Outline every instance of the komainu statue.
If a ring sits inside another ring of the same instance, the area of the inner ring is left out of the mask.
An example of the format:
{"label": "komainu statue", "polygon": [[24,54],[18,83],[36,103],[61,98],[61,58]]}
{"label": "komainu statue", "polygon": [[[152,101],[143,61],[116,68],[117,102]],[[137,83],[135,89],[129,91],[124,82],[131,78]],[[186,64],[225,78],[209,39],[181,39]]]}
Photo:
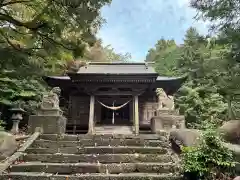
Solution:
{"label": "komainu statue", "polygon": [[41,109],[60,109],[59,104],[59,98],[61,91],[62,90],[58,87],[54,87],[48,94],[43,95],[43,98],[41,104]]}
{"label": "komainu statue", "polygon": [[174,110],[175,108],[174,100],[173,96],[169,96],[163,91],[165,90],[159,89],[158,89],[157,93],[159,97],[159,109],[163,109]]}

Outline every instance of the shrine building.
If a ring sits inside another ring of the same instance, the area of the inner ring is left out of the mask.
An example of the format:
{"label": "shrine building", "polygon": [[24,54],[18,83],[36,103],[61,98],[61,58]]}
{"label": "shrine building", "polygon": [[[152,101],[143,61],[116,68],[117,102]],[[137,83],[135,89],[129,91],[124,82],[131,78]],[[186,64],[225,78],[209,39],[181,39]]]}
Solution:
{"label": "shrine building", "polygon": [[167,95],[173,95],[181,86],[186,79],[186,77],[163,77],[156,73],[152,64],[142,63],[90,63],[82,67],[75,73],[70,73],[66,76],[48,76],[43,78],[50,87],[61,87],[61,94],[60,105],[67,119],[66,132],[69,133],[77,134],[85,130],[89,133],[94,133],[95,128],[103,126],[114,126],[118,127],[123,126],[130,126],[136,134],[139,134],[139,130],[147,124],[148,124],[158,108],[158,97],[156,93],[156,88],[161,88],[165,91]]}

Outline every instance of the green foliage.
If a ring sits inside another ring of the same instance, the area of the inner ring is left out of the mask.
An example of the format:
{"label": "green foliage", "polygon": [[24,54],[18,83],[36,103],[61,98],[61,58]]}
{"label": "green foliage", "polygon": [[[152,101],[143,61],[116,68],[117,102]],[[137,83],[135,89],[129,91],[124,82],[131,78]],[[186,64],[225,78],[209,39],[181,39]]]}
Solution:
{"label": "green foliage", "polygon": [[201,140],[199,145],[195,147],[182,147],[183,153],[182,155],[183,159],[183,172],[194,173],[202,179],[210,180],[219,179],[226,179],[233,175],[233,171],[232,170],[235,165],[233,162],[233,156],[232,152],[225,147],[224,146],[220,137],[217,131],[211,127],[208,126],[206,131],[203,132]]}
{"label": "green foliage", "polygon": [[0,40],[1,44],[0,51],[1,56],[0,61],[0,111],[10,106],[17,104],[21,104],[25,110],[32,114],[38,105],[40,99],[46,88],[42,81],[42,75],[59,75],[65,72],[67,62],[83,56],[86,49],[92,46],[96,41],[96,34],[101,25],[104,21],[100,15],[100,8],[112,2],[109,0],[88,0],[84,1],[80,0],[74,0],[70,1],[62,0],[55,1],[47,0],[28,0],[26,1],[0,1],[0,22],[1,26],[0,31]]}
{"label": "green foliage", "polygon": [[171,76],[179,75],[178,69],[176,69],[176,60],[181,50],[176,44],[174,40],[168,40],[160,39],[156,44],[154,49],[150,49],[148,54],[146,58],[146,62],[154,62],[156,67],[157,72],[162,75]]}
{"label": "green foliage", "polygon": [[196,128],[202,128],[204,124],[213,119],[216,126],[220,124],[225,120],[238,118],[240,109],[236,95],[236,94],[240,94],[239,85],[240,87],[240,68],[236,68],[237,66],[230,68],[229,63],[229,54],[230,50],[228,46],[220,43],[220,37],[211,38],[202,36],[193,28],[189,28],[186,33],[184,43],[180,46],[176,45],[175,41],[163,40],[158,41],[154,49],[150,50],[146,58],[146,61],[154,61],[157,71],[160,75],[171,76],[188,75],[188,80],[175,96],[175,101],[176,107],[180,108],[180,112],[185,115],[186,119],[187,127]]}
{"label": "green foliage", "polygon": [[190,86],[191,85],[184,85],[180,90],[176,97],[176,107],[179,108],[181,113],[185,115],[186,121],[187,122],[186,126],[189,128],[196,128],[201,129],[205,123],[211,122],[212,123],[216,126],[218,126],[222,124],[222,120],[223,116],[227,109],[227,105],[228,104],[224,103],[223,97],[220,94],[211,92],[206,92],[204,88],[199,87],[195,88]]}
{"label": "green foliage", "polygon": [[5,123],[1,120],[0,121],[0,131],[4,131],[5,130],[4,125],[5,127]]}
{"label": "green foliage", "polygon": [[239,57],[240,53],[239,49],[240,45],[239,41],[240,37],[240,33],[239,18],[239,12],[240,12],[239,8],[240,2],[237,0],[209,0],[205,1],[201,0],[191,0],[191,6],[196,9],[198,10],[198,18],[204,18],[202,19],[211,21],[211,25],[213,30],[214,29],[216,34],[217,32],[221,38],[222,43],[229,45],[231,52],[229,55],[231,55],[231,60],[238,61],[239,63]]}
{"label": "green foliage", "polygon": [[239,118],[239,106],[235,104],[240,101],[238,101],[234,98],[240,94],[239,90],[240,84],[240,65],[239,61],[240,53],[240,45],[239,41],[240,37],[239,14],[239,1],[235,0],[210,0],[206,1],[198,0],[191,0],[191,7],[198,9],[198,19],[202,18],[211,22],[212,30],[213,28],[218,39],[216,43],[228,49],[224,54],[224,60],[219,61],[214,64],[216,65],[221,64],[221,70],[217,74],[220,90],[224,95],[225,93],[228,100],[228,119],[232,119]]}
{"label": "green foliage", "polygon": [[0,104],[3,105],[10,106],[18,104],[21,104],[26,110],[30,111],[29,113],[33,112],[35,109],[42,95],[46,90],[44,86],[41,84],[39,80],[31,78],[30,77],[22,79],[23,78],[16,77],[14,72],[6,72],[1,74],[0,75]]}
{"label": "green foliage", "polygon": [[117,53],[113,50],[115,49],[113,48],[109,45],[105,47],[104,48],[104,52],[106,57],[106,61],[113,62],[129,62],[131,58],[131,54],[130,53],[120,54],[122,53]]}
{"label": "green foliage", "polygon": [[90,49],[86,51],[85,54],[84,58],[88,61],[106,62],[126,62],[130,61],[131,57],[131,54],[129,53],[122,54],[120,53],[116,53],[113,48],[109,45],[105,46],[102,45],[102,43],[101,39],[95,43],[93,47],[89,48]]}

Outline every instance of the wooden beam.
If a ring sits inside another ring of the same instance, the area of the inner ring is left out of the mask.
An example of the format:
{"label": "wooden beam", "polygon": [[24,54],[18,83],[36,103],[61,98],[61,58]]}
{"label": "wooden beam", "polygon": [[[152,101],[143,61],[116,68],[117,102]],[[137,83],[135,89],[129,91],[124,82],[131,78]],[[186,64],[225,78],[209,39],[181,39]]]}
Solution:
{"label": "wooden beam", "polygon": [[139,133],[139,111],[138,100],[138,96],[136,96],[138,95],[134,96],[134,118],[135,130],[135,134],[138,135]]}
{"label": "wooden beam", "polygon": [[134,92],[94,92],[96,95],[101,96],[106,96],[104,95],[111,96],[118,96],[123,95],[130,96],[134,94]]}
{"label": "wooden beam", "polygon": [[94,90],[94,91],[100,88],[109,88],[107,87],[113,88],[111,87],[120,88],[126,88],[143,89],[147,89],[149,86],[149,84],[146,84],[142,83],[144,84],[128,83],[96,83],[92,82],[94,83],[74,83],[74,86],[77,88],[82,88]]}
{"label": "wooden beam", "polygon": [[89,117],[89,121],[88,134],[93,134],[94,132],[94,111],[95,97],[96,96],[92,95],[90,97],[90,104]]}
{"label": "wooden beam", "polygon": [[106,91],[95,91],[93,92],[92,90],[88,91],[87,90],[85,91],[87,94],[91,94],[93,93],[97,96],[122,96],[120,95],[132,96],[139,95],[145,92],[147,90],[143,89],[139,89],[138,91],[113,91],[112,90]]}

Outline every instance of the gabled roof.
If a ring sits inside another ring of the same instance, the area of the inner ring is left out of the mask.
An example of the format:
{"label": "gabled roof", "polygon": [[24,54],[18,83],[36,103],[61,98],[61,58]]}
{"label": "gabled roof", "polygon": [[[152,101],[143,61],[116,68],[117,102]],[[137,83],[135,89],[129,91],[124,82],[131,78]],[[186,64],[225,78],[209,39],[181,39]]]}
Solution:
{"label": "gabled roof", "polygon": [[[187,78],[187,76],[183,77],[172,77],[158,76],[156,81],[157,82],[153,83],[153,87],[158,88],[162,88],[167,93],[165,94],[171,95],[175,93],[182,85],[186,80]],[[53,87],[67,87],[74,86],[74,84],[69,76],[46,76],[42,78],[47,82],[47,84]]]}
{"label": "gabled roof", "polygon": [[178,90],[183,84],[187,79],[188,78],[187,76],[177,77],[172,77],[158,76],[156,82],[154,83],[154,87],[159,88],[160,88],[164,89],[165,93],[169,95],[171,95],[178,91]]}
{"label": "gabled roof", "polygon": [[105,75],[109,74],[114,75],[157,75],[156,71],[154,69],[150,64],[144,63],[98,63],[94,62],[96,63],[90,63],[85,66],[81,67],[78,71],[77,74],[100,74]]}
{"label": "gabled roof", "polygon": [[44,80],[51,86],[57,86],[65,88],[75,86],[75,82],[83,82],[78,80],[80,79],[84,82],[95,82],[95,79],[97,83],[106,82],[112,82],[116,80],[116,82],[125,83],[131,83],[129,82],[138,83],[152,83],[152,88],[163,88],[168,95],[175,93],[181,86],[188,77],[170,77],[158,76],[152,65],[147,63],[106,63],[96,62],[94,63],[88,63],[87,65],[80,68],[77,73],[69,73],[68,76],[52,76],[44,77]]}

